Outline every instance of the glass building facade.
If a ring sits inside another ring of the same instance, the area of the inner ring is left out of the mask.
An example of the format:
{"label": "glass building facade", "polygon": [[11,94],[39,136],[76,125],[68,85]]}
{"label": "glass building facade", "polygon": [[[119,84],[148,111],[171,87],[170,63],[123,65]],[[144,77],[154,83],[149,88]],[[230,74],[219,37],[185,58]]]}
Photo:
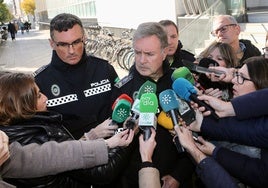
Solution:
{"label": "glass building facade", "polygon": [[57,14],[65,12],[65,13],[69,13],[74,14],[81,18],[81,19],[86,18],[96,18],[96,11],[95,0],[46,0],[47,10],[49,20],[50,19],[57,15]]}

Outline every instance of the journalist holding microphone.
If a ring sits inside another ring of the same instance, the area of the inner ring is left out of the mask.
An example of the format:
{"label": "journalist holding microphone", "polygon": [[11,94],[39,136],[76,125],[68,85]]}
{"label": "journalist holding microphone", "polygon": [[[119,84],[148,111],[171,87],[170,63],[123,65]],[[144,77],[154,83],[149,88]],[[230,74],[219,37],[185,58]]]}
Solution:
{"label": "journalist holding microphone", "polygon": [[[216,147],[213,145],[206,142],[199,149],[204,153],[211,156],[226,170],[234,177],[243,183],[252,187],[268,187],[268,169],[268,163],[267,140],[268,136],[267,132],[267,106],[263,108],[267,100],[268,72],[268,60],[260,56],[258,57],[252,57],[244,61],[244,65],[240,69],[233,73],[234,77],[232,79],[234,94],[236,97],[229,102],[224,102],[210,96],[199,96],[198,98],[205,101],[214,108],[216,113],[221,117],[226,117],[218,120],[213,119],[209,117],[203,117],[201,113],[197,111],[196,121],[189,126],[188,128],[194,131],[201,131],[202,136],[214,140],[222,140],[260,148],[260,158],[253,157],[229,150],[224,147]],[[227,74],[224,79],[228,78]],[[232,117],[227,117],[225,116],[234,116]]]}

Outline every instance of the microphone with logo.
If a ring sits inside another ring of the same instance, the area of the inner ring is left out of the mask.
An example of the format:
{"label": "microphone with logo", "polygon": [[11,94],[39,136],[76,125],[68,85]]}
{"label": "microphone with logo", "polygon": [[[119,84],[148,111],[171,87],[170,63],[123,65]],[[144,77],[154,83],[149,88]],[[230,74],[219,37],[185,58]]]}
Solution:
{"label": "microphone with logo", "polygon": [[128,101],[132,104],[133,102],[132,98],[126,94],[121,94],[114,102],[112,106],[112,110],[114,110],[115,107],[119,100],[124,99]]}
{"label": "microphone with logo", "polygon": [[[186,123],[188,125],[192,123],[195,119],[195,112],[189,104],[184,100],[178,97],[179,109],[179,113],[181,117]],[[186,67],[180,67],[173,71],[171,78],[174,82],[177,78],[184,78],[188,80],[191,84],[195,85],[195,80],[192,74],[188,68]],[[202,86],[201,88],[197,88],[203,90]]]}
{"label": "microphone with logo", "polygon": [[183,78],[187,79],[190,83],[197,87],[199,90],[203,90],[204,91],[205,89],[200,83],[198,84],[197,80],[196,80],[191,72],[188,68],[183,66],[184,67],[180,67],[174,70],[171,76],[171,78],[173,82],[178,78]]}
{"label": "microphone with logo", "polygon": [[[173,127],[177,125],[179,126],[178,119],[179,118],[178,113],[179,105],[177,100],[177,96],[175,92],[171,89],[169,89],[162,91],[159,95],[159,101],[160,105],[162,108],[164,112],[168,113],[171,118],[173,126]],[[175,144],[177,148],[178,152],[183,152],[185,151],[183,147],[181,145],[177,136],[175,138]]]}
{"label": "microphone with logo", "polygon": [[139,127],[143,132],[144,136],[144,140],[148,140],[150,138],[151,134],[151,128],[157,129],[156,128],[156,118],[155,114],[157,113],[158,107],[158,101],[157,97],[155,93],[145,93],[141,95],[140,102],[140,110],[139,121],[138,123]]}
{"label": "microphone with logo", "polygon": [[197,92],[193,85],[187,80],[184,78],[178,78],[173,82],[172,87],[176,94],[181,98],[189,102],[192,100],[200,106],[206,107],[205,108],[205,109],[210,111],[212,116],[216,119],[219,119],[219,116],[216,114],[214,109],[206,103],[202,101],[197,98]]}
{"label": "microphone with logo", "polygon": [[136,123],[136,121],[139,117],[140,111],[140,97],[145,93],[155,93],[156,91],[156,84],[150,81],[146,81],[140,88],[137,95],[136,99],[135,99],[131,109],[131,117],[126,121],[125,126],[130,129],[133,129]]}
{"label": "microphone with logo", "polygon": [[[115,124],[122,123],[129,117],[130,113],[131,106],[132,102],[132,100],[129,96],[125,94],[121,94],[123,95],[119,96],[113,105],[112,120],[113,121],[109,124],[111,125]],[[122,128],[118,128],[115,132],[115,134],[123,130]],[[131,100],[129,100],[130,98]]]}
{"label": "microphone with logo", "polygon": [[156,93],[156,86],[157,88],[156,84],[148,80],[140,87],[140,88],[138,92],[137,98],[140,99],[143,94],[146,93]]}

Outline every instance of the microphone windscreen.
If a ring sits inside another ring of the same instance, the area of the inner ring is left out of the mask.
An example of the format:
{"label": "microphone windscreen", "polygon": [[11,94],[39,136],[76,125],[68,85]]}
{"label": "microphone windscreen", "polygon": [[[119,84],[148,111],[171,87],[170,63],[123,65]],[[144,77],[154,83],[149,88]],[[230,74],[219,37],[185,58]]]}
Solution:
{"label": "microphone windscreen", "polygon": [[181,98],[187,101],[190,101],[190,98],[191,94],[197,94],[197,92],[193,85],[187,80],[184,78],[179,78],[177,79],[173,82],[172,87],[176,94]]}
{"label": "microphone windscreen", "polygon": [[138,94],[137,98],[140,99],[142,95],[142,94],[149,93],[156,93],[156,84],[148,80],[140,87],[140,88],[138,92]]}
{"label": "microphone windscreen", "polygon": [[159,101],[160,105],[165,112],[169,112],[170,110],[174,110],[179,108],[179,106],[176,93],[171,89],[169,89],[162,91],[159,95]]}
{"label": "microphone windscreen", "polygon": [[178,68],[174,70],[171,77],[172,81],[176,80],[178,78],[184,78],[191,82],[194,86],[195,81],[193,76],[189,69],[187,67],[183,66],[183,67]]}
{"label": "microphone windscreen", "polygon": [[173,83],[172,87],[176,94],[181,98],[187,101],[191,101],[191,100],[198,104],[200,106],[204,106],[206,109],[207,110],[211,111],[211,115],[217,119],[219,119],[219,116],[216,114],[214,109],[206,103],[203,101],[198,99],[197,92],[191,83],[187,80],[183,78],[177,78]]}
{"label": "microphone windscreen", "polygon": [[112,120],[118,123],[121,123],[125,121],[130,115],[131,104],[128,100],[122,99],[120,99],[115,106],[112,113]]}
{"label": "microphone windscreen", "polygon": [[173,123],[171,117],[165,112],[163,111],[162,110],[158,116],[157,120],[158,124],[165,128],[165,129],[172,130],[173,128]]}
{"label": "microphone windscreen", "polygon": [[142,95],[140,99],[140,105],[139,103],[140,108],[140,112],[145,112],[156,113],[158,108],[158,102],[157,97],[155,93],[146,93],[142,94]]}
{"label": "microphone windscreen", "polygon": [[140,112],[140,100],[139,99],[135,99],[135,100],[132,106],[131,111],[134,113],[139,114]]}
{"label": "microphone windscreen", "polygon": [[124,99],[128,101],[132,104],[133,103],[133,99],[129,96],[126,94],[121,94],[114,102],[112,106],[112,110],[113,110],[115,106],[120,99]]}
{"label": "microphone windscreen", "polygon": [[158,102],[157,97],[155,93],[143,93],[140,100],[140,109],[139,122],[139,126],[150,126],[155,127],[155,115],[158,109]]}

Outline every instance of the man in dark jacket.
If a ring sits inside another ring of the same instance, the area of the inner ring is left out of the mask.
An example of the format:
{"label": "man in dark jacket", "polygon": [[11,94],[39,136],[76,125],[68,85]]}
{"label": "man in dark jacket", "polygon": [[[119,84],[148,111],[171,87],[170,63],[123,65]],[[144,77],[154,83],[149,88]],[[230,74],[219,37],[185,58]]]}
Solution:
{"label": "man in dark jacket", "polygon": [[[157,97],[160,92],[171,88],[172,83],[171,76],[173,72],[166,58],[168,48],[167,34],[161,24],[154,22],[140,24],[135,33],[133,39],[133,46],[135,54],[135,64],[131,67],[129,75],[124,78],[116,84],[117,88],[115,90],[115,98],[123,93],[127,94],[135,99],[140,87],[148,80],[156,84],[157,87],[156,92]],[[177,188],[192,187],[192,177],[194,166],[187,154],[183,152],[178,152],[173,141],[173,137],[167,129],[158,125],[157,125],[155,138],[157,143],[153,157],[154,165],[160,172],[160,179],[161,177],[163,187],[167,186]],[[120,178],[124,185],[120,187],[134,188],[138,188],[138,172],[141,161],[139,152],[138,141],[137,145],[133,151],[131,158],[129,160],[129,164],[122,173]]]}
{"label": "man in dark jacket", "polygon": [[228,43],[233,49],[240,63],[240,65],[242,65],[244,60],[248,58],[253,56],[257,56],[261,55],[261,53],[258,48],[251,43],[251,41],[247,40],[239,40],[239,35],[241,30],[236,20],[233,16],[227,15],[220,15],[216,17],[215,17],[213,21],[213,29],[211,33],[212,35],[216,37],[217,42],[219,42]]}
{"label": "man in dark jacket", "polygon": [[183,59],[187,60],[191,62],[194,62],[195,60],[194,54],[192,54],[192,53],[182,49],[183,46],[180,40],[179,39],[179,31],[177,26],[173,21],[169,20],[161,20],[159,23],[164,27],[167,34],[168,40],[168,46],[167,59],[169,62],[171,68],[174,69],[184,66],[182,61]]}
{"label": "man in dark jacket", "polygon": [[40,89],[48,98],[48,109],[61,113],[63,115],[67,128],[76,139],[80,138],[85,132],[90,131],[90,139],[105,138],[113,135],[114,131],[117,127],[116,125],[109,126],[109,120],[105,121],[110,116],[112,103],[111,96],[114,85],[118,78],[116,71],[106,60],[87,55],[85,49],[85,44],[86,40],[85,33],[81,20],[75,15],[63,13],[58,15],[51,20],[50,27],[50,44],[53,50],[51,63],[41,68],[35,72],[35,80]]}
{"label": "man in dark jacket", "polygon": [[9,31],[12,39],[13,40],[15,40],[15,36],[16,32],[15,24],[10,22],[9,21],[8,28],[8,33]]}

